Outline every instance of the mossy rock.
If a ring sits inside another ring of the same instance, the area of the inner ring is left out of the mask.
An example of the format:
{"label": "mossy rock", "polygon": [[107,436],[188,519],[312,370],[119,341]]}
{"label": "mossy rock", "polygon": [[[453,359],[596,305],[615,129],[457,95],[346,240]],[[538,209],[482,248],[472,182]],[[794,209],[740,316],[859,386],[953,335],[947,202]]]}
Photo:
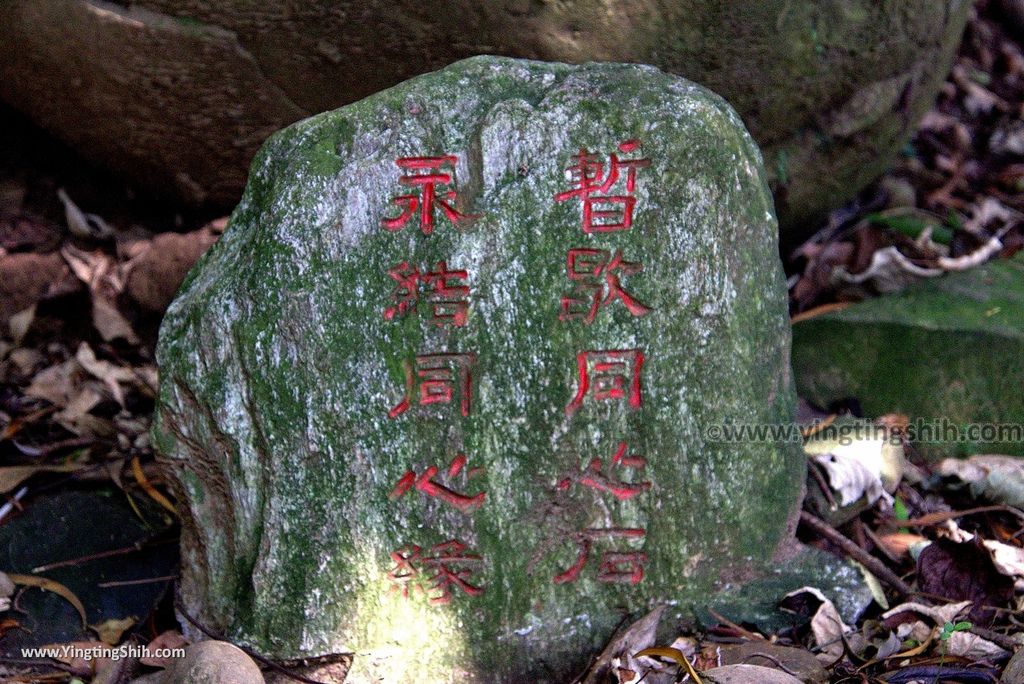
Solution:
{"label": "mossy rock", "polygon": [[[719,585],[756,575],[790,539],[805,468],[797,444],[709,442],[702,435],[709,424],[791,422],[793,409],[785,286],[776,251],[776,225],[758,150],[727,103],[699,86],[646,66],[609,64],[574,67],[498,58],[472,58],[335,111],[302,121],[272,136],[255,160],[248,187],[223,237],[193,270],[163,322],[159,345],[161,388],[154,440],[179,503],[183,524],[182,605],[203,623],[274,658],[299,658],[335,652],[355,652],[351,681],[559,681],[582,668],[623,619],[664,603],[678,619]],[[571,170],[589,150],[587,195]],[[427,212],[427,173],[436,174],[434,211]],[[438,286],[441,271],[465,273]],[[584,197],[595,199],[588,225]]]}
{"label": "mossy rock", "polygon": [[856,399],[867,417],[874,418],[889,413],[907,414],[915,433],[911,436],[925,452],[935,455],[990,453],[1024,454],[1024,374],[1020,362],[1024,349],[1024,259],[993,261],[975,269],[921,282],[898,294],[872,299],[797,323],[793,328],[793,363],[799,395],[823,407],[848,399]]}
{"label": "mossy rock", "polygon": [[648,63],[705,85],[732,102],[764,151],[783,228],[794,235],[852,196],[887,167],[922,114],[932,105],[967,22],[968,0],[730,0],[634,3],[630,0],[558,2],[529,0],[443,0],[434,2],[370,0],[291,0],[255,5],[249,0],[134,0],[130,3],[92,0],[8,0],[0,5],[0,97],[93,159],[121,171],[138,183],[194,201],[234,205],[244,184],[246,166],[268,133],[300,118],[352,102],[413,76],[473,55],[492,54],[567,62],[608,61]]}

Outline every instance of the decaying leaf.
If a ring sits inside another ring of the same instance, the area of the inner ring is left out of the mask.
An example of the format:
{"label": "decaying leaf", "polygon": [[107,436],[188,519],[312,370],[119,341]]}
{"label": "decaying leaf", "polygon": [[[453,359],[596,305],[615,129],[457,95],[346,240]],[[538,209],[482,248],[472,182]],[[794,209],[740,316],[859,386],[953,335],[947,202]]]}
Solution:
{"label": "decaying leaf", "polygon": [[60,408],[65,407],[77,393],[81,378],[82,368],[73,358],[67,361],[51,366],[36,374],[31,383],[25,390],[26,396],[41,398]]}
{"label": "decaying leaf", "polygon": [[45,578],[32,575],[12,574],[8,572],[7,577],[16,585],[30,586],[54,593],[60,596],[72,604],[80,616],[83,628],[87,628],[87,619],[85,609],[81,602],[73,592],[61,583]]}
{"label": "decaying leaf", "polygon": [[938,539],[923,550],[918,559],[918,584],[922,592],[954,601],[969,601],[973,604],[968,618],[977,625],[988,626],[995,615],[992,607],[1005,605],[1013,594],[1014,581],[996,569],[989,551],[976,538],[961,543],[945,539]]}
{"label": "decaying leaf", "polygon": [[651,647],[642,650],[636,653],[635,657],[640,658],[644,657],[651,658],[657,657],[670,659],[678,665],[680,669],[688,674],[696,684],[702,684],[702,680],[700,676],[686,657],[679,649],[668,647]]}
{"label": "decaying leaf", "polygon": [[[595,661],[586,675],[582,680],[583,684],[600,684],[609,673],[619,668],[635,673],[636,677],[623,681],[630,682],[638,680],[645,668],[643,664],[637,661],[635,654],[654,644],[658,624],[665,609],[663,605],[656,608],[635,622],[611,640]],[[649,665],[646,669],[652,669]]]}
{"label": "decaying leaf", "polygon": [[[968,613],[972,605],[971,600],[937,606],[930,606],[914,602],[902,604],[883,614],[883,624],[889,627],[901,639],[912,639],[920,643],[931,642],[937,632],[946,626],[957,622],[959,618]],[[951,630],[943,636],[938,647],[945,655],[958,656],[974,660],[1005,657],[1006,651],[994,643],[966,630]]]}
{"label": "decaying leaf", "polygon": [[726,665],[705,672],[705,683],[710,684],[800,684],[801,680],[779,669],[764,667],[758,665],[742,664]]}
{"label": "decaying leaf", "polygon": [[8,325],[13,343],[16,345],[20,344],[27,334],[35,318],[36,312],[36,304],[32,304],[31,306],[11,316],[8,321]]}
{"label": "decaying leaf", "polygon": [[908,553],[913,545],[922,543],[928,541],[926,537],[918,534],[897,532],[897,533],[878,535],[877,540],[891,556],[901,556]]}
{"label": "decaying leaf", "polygon": [[124,397],[120,384],[131,382],[134,377],[130,369],[117,366],[110,362],[97,359],[89,345],[83,342],[79,346],[75,357],[79,364],[91,375],[102,382],[109,390],[112,396],[120,405],[124,407]]}
{"label": "decaying leaf", "polygon": [[976,455],[965,459],[946,458],[939,464],[938,471],[942,476],[955,477],[969,485],[972,496],[980,499],[1017,507],[1024,507],[1024,459],[1015,456],[993,455]]}
{"label": "decaying leaf", "polygon": [[844,623],[835,606],[819,589],[805,586],[785,595],[781,603],[782,607],[811,617],[811,628],[816,647],[819,649],[818,660],[824,664],[831,664],[838,660],[845,652],[844,636],[852,632],[851,628]]}
{"label": "decaying leaf", "polygon": [[21,375],[26,377],[30,376],[37,367],[43,363],[44,359],[43,355],[37,349],[22,347],[11,349],[10,354],[5,354],[10,361],[14,363]]}
{"label": "decaying leaf", "polygon": [[903,453],[901,447],[881,437],[871,438],[831,439],[812,439],[806,443],[804,449],[827,473],[830,486],[839,496],[841,506],[847,506],[865,496],[869,505],[882,498],[891,503],[892,499],[888,492],[894,490],[902,474]]}
{"label": "decaying leaf", "polygon": [[1024,589],[1024,548],[1014,546],[993,540],[983,540],[982,544],[991,554],[994,566],[998,572],[1009,577],[1013,577],[1016,581],[1017,589]]}
{"label": "decaying leaf", "polygon": [[28,478],[40,472],[73,472],[81,468],[82,464],[75,464],[45,465],[33,465],[0,467],[0,493],[7,494]]}
{"label": "decaying leaf", "polygon": [[64,206],[68,230],[74,235],[83,238],[100,239],[111,238],[114,234],[114,230],[98,215],[84,212],[75,204],[63,188],[58,188],[57,193],[58,198]]}
{"label": "decaying leaf", "polygon": [[103,298],[93,298],[92,317],[94,326],[104,340],[109,342],[119,338],[123,339],[130,344],[139,344],[139,339],[131,325],[115,304]]}
{"label": "decaying leaf", "polygon": [[70,245],[65,245],[61,250],[61,254],[77,277],[88,286],[92,302],[92,320],[94,326],[106,342],[122,337],[130,344],[136,344],[140,341],[127,319],[122,315],[116,304],[116,298],[125,288],[125,273],[117,265],[114,258],[99,250],[91,252],[80,250]]}
{"label": "decaying leaf", "polygon": [[112,646],[117,645],[126,631],[136,624],[136,618],[130,616],[122,619],[109,619],[98,625],[91,627],[95,632],[101,641]]}

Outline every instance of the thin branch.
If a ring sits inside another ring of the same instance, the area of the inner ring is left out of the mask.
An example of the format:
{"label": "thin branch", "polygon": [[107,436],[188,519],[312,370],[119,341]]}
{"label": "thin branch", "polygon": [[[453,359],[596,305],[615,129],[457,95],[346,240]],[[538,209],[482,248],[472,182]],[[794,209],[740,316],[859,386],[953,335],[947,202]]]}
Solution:
{"label": "thin branch", "polygon": [[803,510],[800,517],[801,522],[841,548],[848,555],[865,567],[881,581],[887,584],[903,598],[913,593],[911,587],[878,559],[871,555],[826,522]]}

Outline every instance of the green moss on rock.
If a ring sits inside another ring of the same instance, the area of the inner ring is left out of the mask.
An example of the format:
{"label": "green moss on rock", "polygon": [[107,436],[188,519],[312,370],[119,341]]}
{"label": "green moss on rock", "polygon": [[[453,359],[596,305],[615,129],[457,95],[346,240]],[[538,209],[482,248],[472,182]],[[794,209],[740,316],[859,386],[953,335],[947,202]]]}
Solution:
{"label": "green moss on rock", "polygon": [[[668,603],[678,616],[722,582],[756,574],[788,536],[803,477],[803,459],[794,445],[706,443],[702,431],[710,424],[789,422],[793,408],[784,282],[776,254],[776,226],[759,154],[733,110],[708,90],[650,67],[616,64],[571,66],[476,57],[285,129],[270,138],[253,164],[249,185],[225,235],[190,275],[162,326],[158,355],[163,379],[154,439],[182,507],[184,606],[204,623],[273,657],[289,658],[353,651],[352,681],[558,681],[579,669],[625,616]],[[555,202],[554,195],[569,188],[566,170],[582,147],[604,158],[631,138],[641,147],[621,157],[651,159],[637,174],[635,219],[631,231],[583,234],[579,200]],[[398,211],[391,199],[410,190],[399,184],[398,157],[455,154],[459,211],[481,215],[461,231],[439,216],[434,232],[382,230],[381,221]],[[640,318],[613,301],[591,323],[559,320],[560,300],[573,286],[565,274],[568,248],[616,249],[644,269],[622,280],[627,290],[654,311]],[[485,590],[475,597],[455,589],[450,604],[435,606],[414,591],[405,599],[388,578],[394,551],[413,543],[427,549],[454,538],[482,557],[469,581]],[[429,268],[441,261],[467,271],[471,294],[464,328],[431,326],[427,301],[409,316],[385,320],[395,284],[387,272],[401,261]],[[475,353],[471,411],[464,418],[448,404],[417,406],[393,419],[387,413],[405,393],[405,365],[427,352]],[[643,349],[642,402],[588,401],[572,416],[565,410],[578,386],[578,352]],[[465,493],[486,492],[482,507],[467,513],[416,490],[389,498],[404,473],[438,465],[440,481]],[[647,492],[622,500],[576,482],[565,491],[558,483],[578,475],[597,457],[609,476],[652,483]],[[577,581],[558,584],[552,578],[574,565],[580,549],[571,536],[584,528],[643,528],[643,538],[597,540]],[[638,584],[599,580],[601,555],[614,550],[646,553],[645,575]],[[621,441],[648,463],[642,472],[613,469],[612,456]],[[457,453],[468,457],[467,469],[449,482],[442,474]]]}
{"label": "green moss on rock", "polygon": [[[876,298],[798,323],[793,327],[793,362],[799,395],[822,406],[854,397],[869,417],[898,412],[932,429],[919,435],[922,448],[933,454],[1006,453],[1024,455],[1024,444],[1019,436],[1024,430],[1024,373],[1020,361],[1024,348],[1024,260],[996,261],[965,272],[922,282],[897,295]],[[991,434],[987,440],[982,430],[994,430],[998,424],[1018,433]]]}

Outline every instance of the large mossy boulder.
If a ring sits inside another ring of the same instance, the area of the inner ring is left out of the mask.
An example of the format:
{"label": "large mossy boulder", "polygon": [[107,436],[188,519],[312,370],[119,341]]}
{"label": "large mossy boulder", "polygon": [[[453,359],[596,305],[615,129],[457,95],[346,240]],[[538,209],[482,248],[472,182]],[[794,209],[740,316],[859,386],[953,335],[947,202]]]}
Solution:
{"label": "large mossy boulder", "polygon": [[178,500],[183,524],[182,605],[199,621],[270,656],[289,658],[353,651],[352,681],[431,682],[560,681],[586,664],[623,619],[663,604],[679,619],[720,584],[754,576],[789,539],[804,472],[795,444],[707,442],[709,425],[789,422],[793,408],[785,286],[776,251],[776,227],[759,153],[734,112],[716,94],[652,67],[610,64],[575,67],[498,58],[472,58],[335,111],[307,119],[272,136],[255,160],[246,192],[222,239],[191,273],[164,321],[158,346],[162,387],[154,438]]}
{"label": "large mossy boulder", "polygon": [[793,330],[793,363],[799,395],[823,407],[855,399],[868,417],[875,418],[888,413],[906,414],[911,421],[912,439],[930,455],[1005,453],[1024,456],[1024,301],[1024,258],[1011,260],[995,261],[968,271],[921,282],[899,294],[872,299],[795,324]]}
{"label": "large mossy boulder", "polygon": [[413,76],[480,53],[569,62],[606,61],[649,63],[707,86],[733,104],[764,151],[783,228],[806,224],[849,198],[886,168],[934,97],[947,71],[971,7],[967,0],[715,0],[637,3],[632,0],[556,2],[532,0],[361,0],[330,0],[253,3],[249,0],[136,0],[116,3],[99,0],[7,0],[0,4],[0,97],[99,162],[129,174],[134,181],[193,200],[234,205],[243,186],[248,161],[267,134],[297,119],[357,100]]}

